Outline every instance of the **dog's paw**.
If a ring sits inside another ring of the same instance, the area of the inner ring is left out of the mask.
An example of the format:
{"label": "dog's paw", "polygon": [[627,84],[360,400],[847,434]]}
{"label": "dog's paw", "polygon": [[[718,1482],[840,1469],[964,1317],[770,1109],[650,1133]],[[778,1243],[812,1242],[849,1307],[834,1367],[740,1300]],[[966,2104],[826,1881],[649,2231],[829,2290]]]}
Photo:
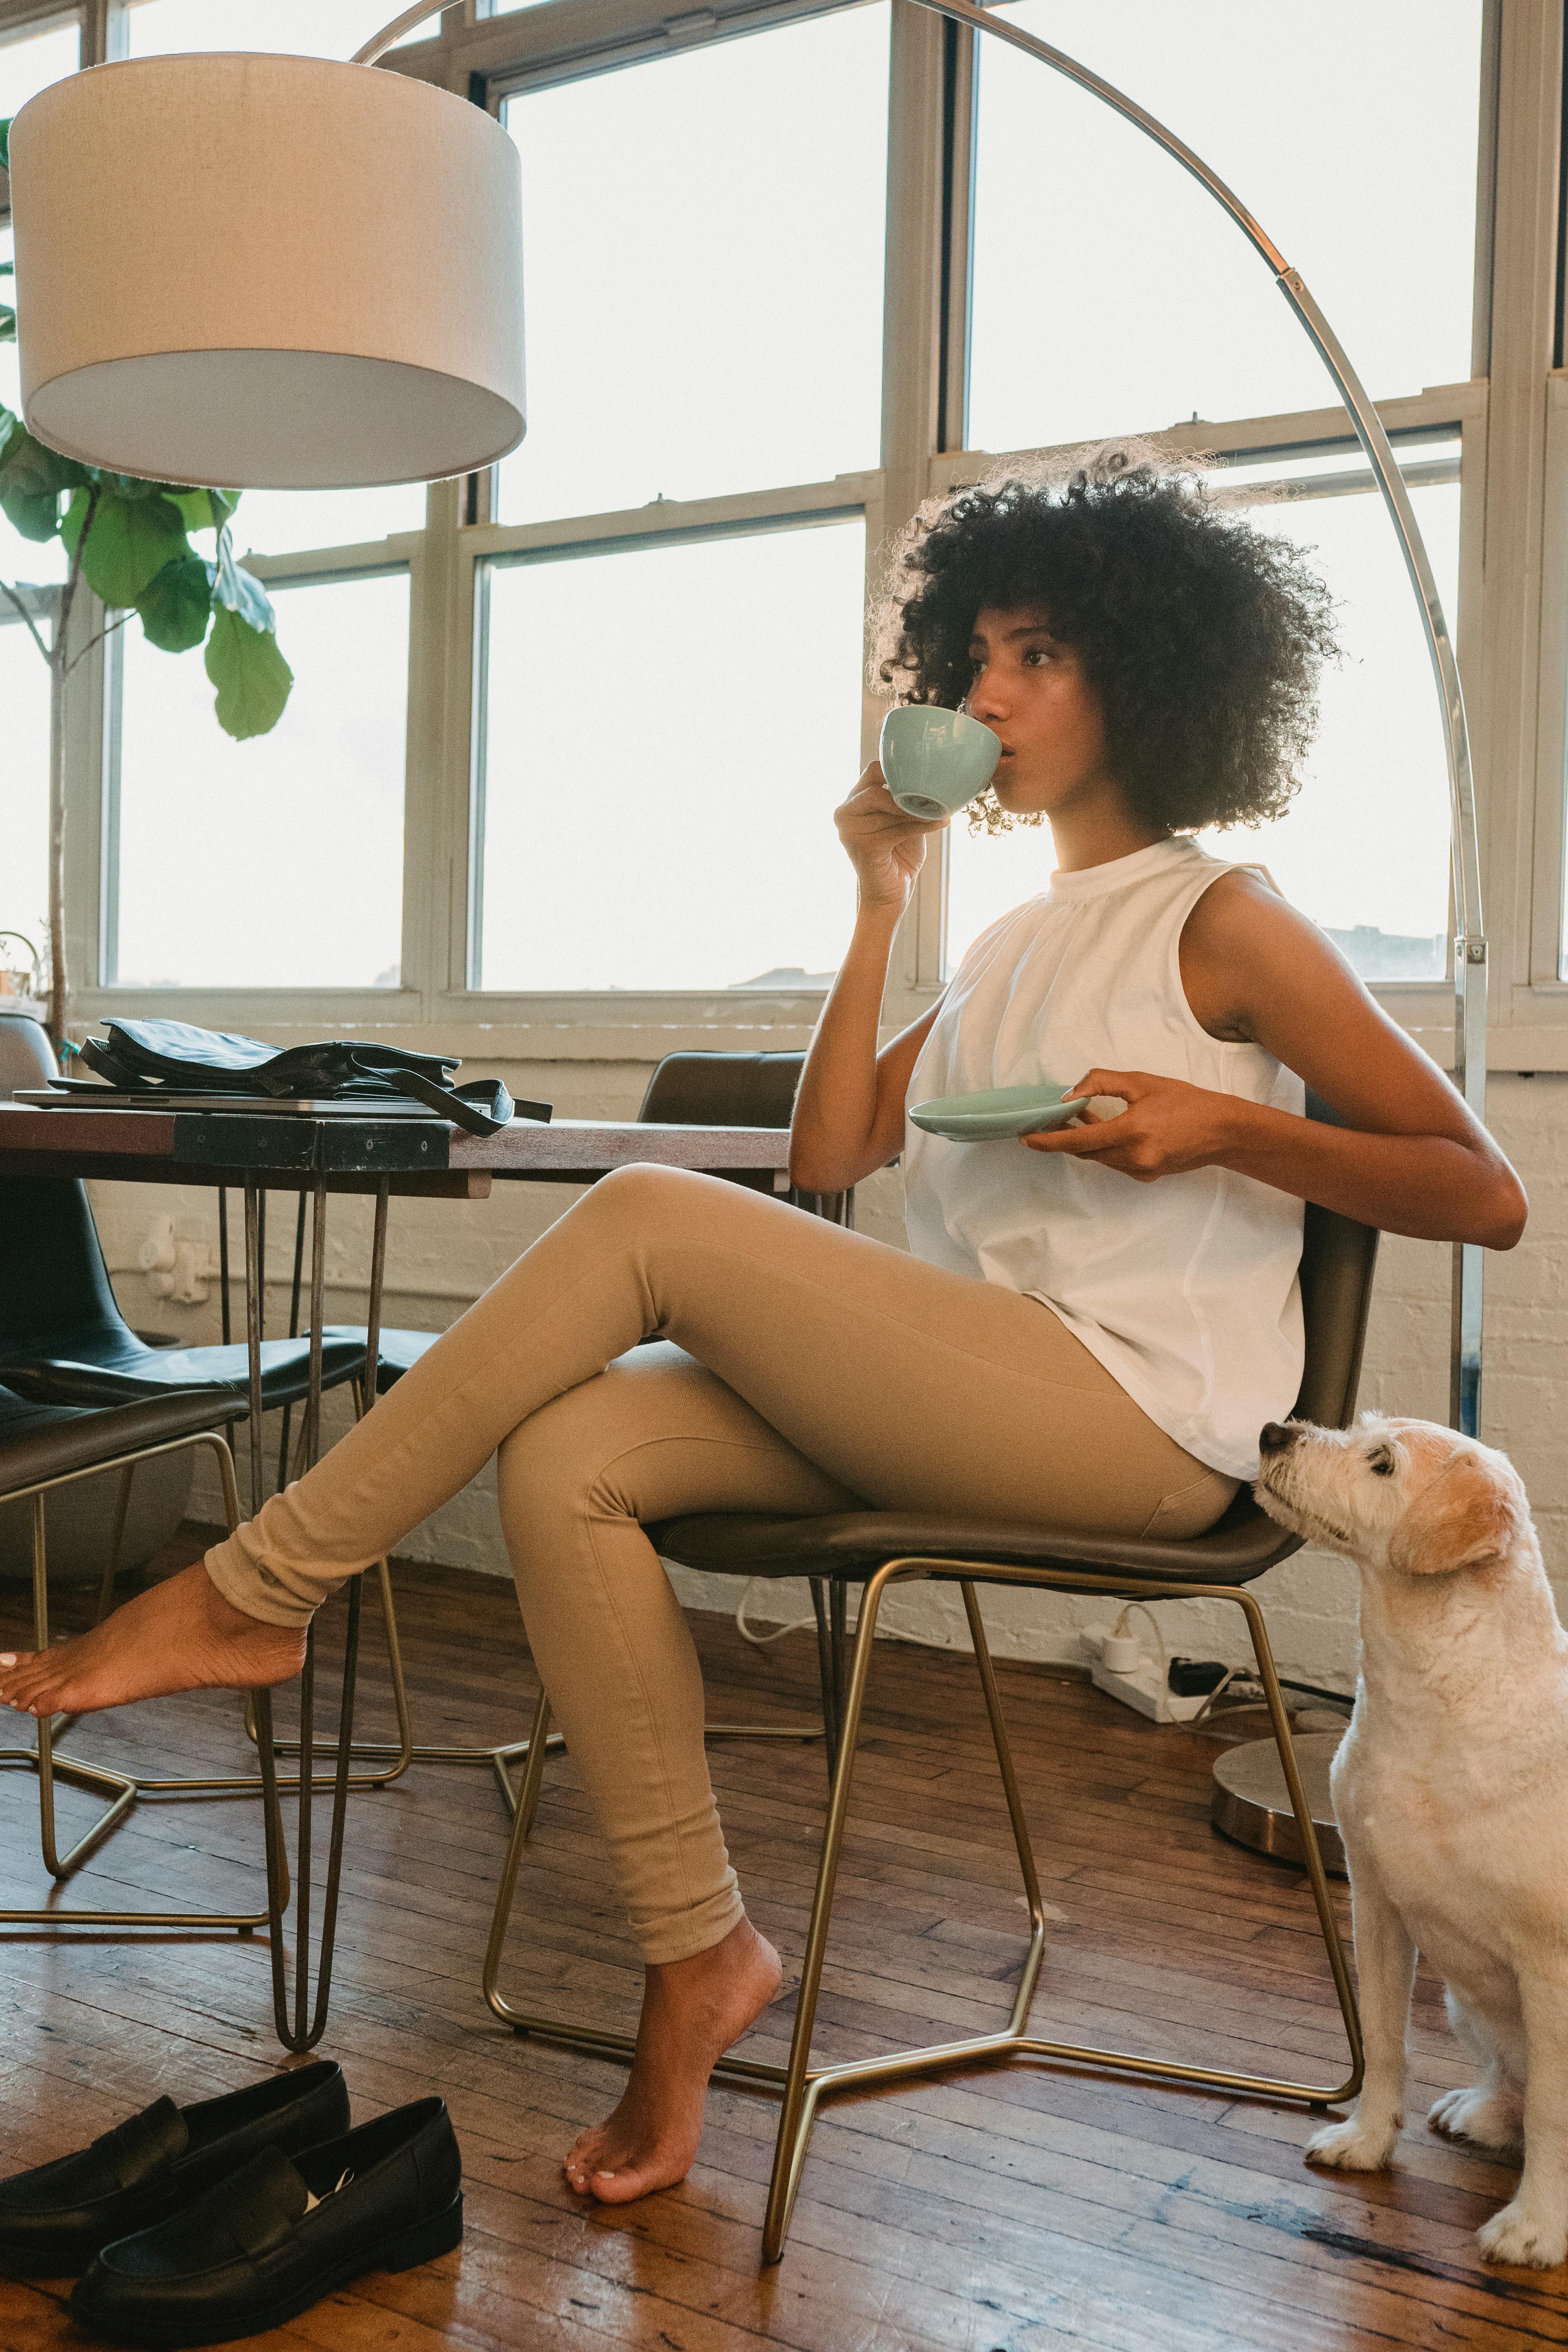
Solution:
{"label": "dog's paw", "polygon": [[1427,2115],[1428,2126],[1440,2135],[1486,2149],[1500,2152],[1522,2147],[1522,2109],[1519,2100],[1481,2086],[1452,2091],[1436,2099]]}
{"label": "dog's paw", "polygon": [[1323,2127],[1308,2143],[1304,2152],[1308,2160],[1318,2165],[1355,2171],[1374,2171],[1385,2168],[1390,2165],[1403,2119],[1400,2116],[1363,2118],[1358,2114],[1346,2122]]}
{"label": "dog's paw", "polygon": [[1500,2263],[1542,2268],[1557,2267],[1568,2258],[1568,2216],[1560,2210],[1544,2211],[1531,2208],[1521,2196],[1495,2215],[1478,2232],[1479,2244],[1488,2260]]}

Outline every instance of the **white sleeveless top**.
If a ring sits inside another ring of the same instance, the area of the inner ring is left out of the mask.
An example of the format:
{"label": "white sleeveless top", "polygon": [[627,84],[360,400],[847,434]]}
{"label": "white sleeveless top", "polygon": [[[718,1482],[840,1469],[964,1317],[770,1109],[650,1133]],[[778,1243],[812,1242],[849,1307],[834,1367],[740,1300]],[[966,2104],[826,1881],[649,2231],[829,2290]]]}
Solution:
{"label": "white sleeveless top", "polygon": [[[1260,1425],[1288,1413],[1297,1396],[1304,1360],[1299,1279],[1303,1202],[1259,1181],[1213,1167],[1142,1183],[1121,1172],[1067,1154],[1040,1154],[1011,1141],[961,1145],[906,1125],[906,1205],[910,1248],[923,1260],[1037,1297],[1055,1313],[1158,1426],[1204,1464],[1240,1480],[1257,1477]],[[1049,890],[1003,917],[975,941],[952,982],[911,1076],[908,1102],[1043,1080],[1068,1087],[1093,1066],[1146,1071],[1302,1115],[1303,1082],[1258,1045],[1214,1040],[1192,1014],[1180,977],[1179,940],[1189,912],[1227,866],[1178,837],[1096,867],[1053,876]]]}

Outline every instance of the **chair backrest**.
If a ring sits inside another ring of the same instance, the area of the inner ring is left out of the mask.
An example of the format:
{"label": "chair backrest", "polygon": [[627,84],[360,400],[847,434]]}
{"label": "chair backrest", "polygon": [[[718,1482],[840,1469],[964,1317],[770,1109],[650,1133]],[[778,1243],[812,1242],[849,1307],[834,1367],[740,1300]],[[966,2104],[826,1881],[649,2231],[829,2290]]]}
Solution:
{"label": "chair backrest", "polygon": [[0,1361],[26,1350],[60,1352],[47,1343],[95,1332],[127,1333],[127,1328],[117,1306],[84,1185],[76,1179],[0,1175]]}
{"label": "chair backrest", "polygon": [[639,1122],[787,1129],[805,1058],[803,1052],[716,1051],[675,1053],[666,1056],[654,1070],[637,1115]]}
{"label": "chair backrest", "polygon": [[0,1013],[0,1101],[9,1101],[17,1088],[41,1087],[59,1075],[47,1033],[39,1022],[33,1017]]}
{"label": "chair backrest", "polygon": [[[125,1329],[117,1307],[84,1186],[77,1180],[0,1176],[0,1357],[44,1345],[61,1334]],[[34,1019],[0,1016],[0,1100],[9,1100],[16,1088],[39,1086],[58,1074],[46,1031]]]}
{"label": "chair backrest", "polygon": [[[1304,1370],[1295,1410],[1297,1415],[1328,1427],[1347,1427],[1354,1417],[1379,1239],[1378,1231],[1344,1215],[1309,1202],[1306,1206],[1300,1277],[1305,1332]],[[1307,1117],[1331,1126],[1344,1123],[1321,1097],[1308,1093]]]}

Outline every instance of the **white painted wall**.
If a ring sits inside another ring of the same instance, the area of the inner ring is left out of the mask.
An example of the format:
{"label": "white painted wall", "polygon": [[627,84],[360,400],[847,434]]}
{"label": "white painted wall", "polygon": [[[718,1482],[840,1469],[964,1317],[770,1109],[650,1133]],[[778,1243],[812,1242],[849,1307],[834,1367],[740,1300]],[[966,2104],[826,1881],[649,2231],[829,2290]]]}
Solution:
{"label": "white painted wall", "polygon": [[[1493,1077],[1489,1120],[1531,1194],[1531,1223],[1518,1251],[1488,1260],[1485,1437],[1510,1453],[1526,1479],[1560,1600],[1568,1600],[1568,1484],[1559,1436],[1568,1423],[1568,1177],[1558,1153],[1568,1120],[1568,1074]],[[398,1202],[393,1207],[385,1320],[427,1328],[444,1328],[574,1197],[565,1188],[497,1184],[488,1202]],[[1363,1389],[1363,1405],[1443,1420],[1447,1417],[1449,1255],[1446,1246],[1392,1239],[1383,1248]],[[1355,1577],[1346,1565],[1307,1549],[1259,1583],[1281,1671],[1341,1686],[1354,1674]],[[216,1235],[215,1194],[194,1190],[94,1185],[94,1204],[123,1311],[139,1328],[177,1332],[186,1342],[219,1336],[216,1289],[207,1307],[181,1307],[153,1297],[136,1267],[136,1252],[151,1215],[172,1213],[181,1238]],[[998,1653],[1019,1657],[1083,1660],[1078,1628],[1106,1618],[1109,1603],[995,1591],[986,1598],[986,1619]],[[634,1114],[648,1076],[645,1064],[555,1063],[505,1066],[514,1093],[552,1098],[562,1116],[624,1118]],[[487,1472],[405,1542],[405,1554],[502,1575],[508,1573]],[[336,1197],[329,1214],[329,1318],[362,1320],[369,1235],[368,1203]],[[1171,1648],[1238,1662],[1248,1654],[1240,1613],[1217,1604],[1159,1603]],[[893,1596],[882,1618],[889,1630],[966,1647],[957,1592],[929,1586]],[[291,1201],[275,1195],[268,1239],[269,1330],[285,1330],[293,1236]],[[888,1171],[860,1189],[857,1216],[860,1230],[903,1246],[900,1178]],[[678,1590],[693,1607],[733,1608],[740,1581],[674,1570]],[[773,1587],[757,1595],[764,1610],[804,1613],[805,1588]],[[216,1486],[193,1507],[216,1520]],[[329,1400],[329,1428],[341,1427],[346,1408]],[[238,1253],[238,1202],[230,1204]]]}

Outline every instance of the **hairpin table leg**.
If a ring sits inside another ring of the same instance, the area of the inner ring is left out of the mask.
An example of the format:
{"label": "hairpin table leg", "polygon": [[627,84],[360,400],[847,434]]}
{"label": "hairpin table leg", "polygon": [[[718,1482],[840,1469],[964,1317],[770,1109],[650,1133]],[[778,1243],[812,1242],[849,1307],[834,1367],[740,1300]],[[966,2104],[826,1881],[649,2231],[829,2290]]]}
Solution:
{"label": "hairpin table leg", "polygon": [[[264,1793],[274,2016],[279,2039],[293,2053],[313,2048],[325,2031],[330,1996],[349,1784],[363,1586],[357,1577],[350,1583],[328,1858],[313,2004],[310,1996],[310,1927],[314,1767],[315,1624],[310,1627],[300,1680],[299,1803],[295,1882],[297,1889],[293,1997],[290,2004],[283,1938],[283,1914],[288,1897],[270,1692],[257,1693],[256,1721]],[[314,1180],[311,1226],[310,1384],[302,1434],[307,1469],[320,1453],[326,1225],[326,1176],[319,1170]],[[390,1187],[384,1178],[377,1184],[368,1314],[365,1389],[374,1404]],[[253,1412],[259,1389],[259,1332],[251,1315]],[[255,1453],[253,1482],[259,1485],[259,1452]]]}

